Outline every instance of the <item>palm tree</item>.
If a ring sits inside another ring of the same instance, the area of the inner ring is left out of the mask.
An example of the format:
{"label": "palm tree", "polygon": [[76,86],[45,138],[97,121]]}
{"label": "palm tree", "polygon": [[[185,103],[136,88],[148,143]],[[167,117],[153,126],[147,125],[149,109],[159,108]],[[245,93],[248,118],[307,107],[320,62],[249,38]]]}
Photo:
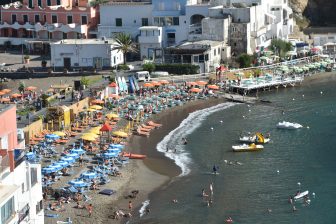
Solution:
{"label": "palm tree", "polygon": [[135,43],[133,43],[132,38],[130,34],[121,33],[117,33],[114,38],[115,38],[116,44],[112,49],[113,50],[118,50],[118,53],[120,50],[123,54],[124,60],[124,64],[126,64],[126,54],[129,52],[136,52],[138,51],[136,47]]}

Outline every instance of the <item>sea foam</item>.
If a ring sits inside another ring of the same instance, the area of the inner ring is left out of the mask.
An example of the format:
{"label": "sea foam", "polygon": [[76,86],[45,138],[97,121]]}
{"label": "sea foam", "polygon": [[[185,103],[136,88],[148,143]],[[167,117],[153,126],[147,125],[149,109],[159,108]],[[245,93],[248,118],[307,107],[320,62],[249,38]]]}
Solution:
{"label": "sea foam", "polygon": [[139,211],[140,217],[142,217],[145,213],[146,209],[149,205],[150,204],[150,200],[145,200],[147,201],[142,202],[142,206]]}
{"label": "sea foam", "polygon": [[[175,129],[170,132],[162,141],[157,144],[157,150],[164,153],[166,157],[167,157],[175,161],[175,164],[180,167],[182,171],[179,176],[184,176],[189,174],[190,170],[189,166],[192,161],[189,155],[189,152],[185,150],[185,146],[181,144],[181,139],[192,133],[196,129],[201,126],[202,122],[210,115],[218,111],[223,110],[236,105],[236,103],[227,102],[225,103],[219,104],[215,106],[207,108],[190,113],[188,117],[182,121],[180,125]],[[167,153],[167,146],[170,149]],[[176,147],[176,152],[174,151]]]}

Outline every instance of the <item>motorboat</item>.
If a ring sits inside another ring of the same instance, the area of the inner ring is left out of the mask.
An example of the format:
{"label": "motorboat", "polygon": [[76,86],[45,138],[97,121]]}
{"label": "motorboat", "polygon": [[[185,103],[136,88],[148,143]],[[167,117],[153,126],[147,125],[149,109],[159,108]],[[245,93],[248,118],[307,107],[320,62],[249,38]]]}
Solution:
{"label": "motorboat", "polygon": [[298,200],[302,199],[309,194],[309,192],[307,189],[306,191],[296,194],[296,196],[294,196],[294,200]]}
{"label": "motorboat", "polygon": [[283,122],[279,122],[277,125],[277,128],[286,129],[298,129],[304,127],[301,124],[288,122],[284,121]]}
{"label": "motorboat", "polygon": [[255,151],[259,151],[263,149],[264,147],[263,145],[257,144],[251,143],[253,144],[247,144],[237,145],[233,145],[232,147],[233,151],[238,152],[242,152]]}
{"label": "motorboat", "polygon": [[253,135],[249,134],[251,135],[246,135],[240,136],[239,140],[242,142],[251,143],[255,143],[264,144],[269,142],[270,140],[270,138],[264,137],[262,133],[257,133]]}

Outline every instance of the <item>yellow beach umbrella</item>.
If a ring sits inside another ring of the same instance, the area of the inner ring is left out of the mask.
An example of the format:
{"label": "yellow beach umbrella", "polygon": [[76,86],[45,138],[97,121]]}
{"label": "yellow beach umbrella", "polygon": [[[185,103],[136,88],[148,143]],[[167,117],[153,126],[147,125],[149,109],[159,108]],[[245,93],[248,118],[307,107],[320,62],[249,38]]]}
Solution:
{"label": "yellow beach umbrella", "polygon": [[87,133],[89,132],[85,133],[81,136],[84,137],[88,137],[86,136],[94,138],[98,138],[98,135],[94,133]]}
{"label": "yellow beach umbrella", "polygon": [[89,131],[89,133],[92,133],[98,135],[100,134],[100,127],[94,127],[96,128],[91,128]]}
{"label": "yellow beach umbrella", "polygon": [[52,133],[61,137],[64,137],[66,134],[63,132],[59,131],[56,131]]}
{"label": "yellow beach umbrella", "polygon": [[86,110],[89,112],[94,112],[98,110],[91,108],[90,108]]}
{"label": "yellow beach umbrella", "polygon": [[116,131],[112,133],[114,136],[125,138],[128,137],[128,134],[122,131]]}
{"label": "yellow beach umbrella", "polygon": [[104,107],[98,105],[94,105],[89,108],[90,109],[100,110]]}
{"label": "yellow beach umbrella", "polygon": [[107,114],[106,116],[108,119],[119,118],[119,116],[120,115],[116,114],[110,113],[112,114]]}
{"label": "yellow beach umbrella", "polygon": [[91,141],[95,141],[96,139],[96,138],[89,136],[82,136],[81,138],[82,140]]}

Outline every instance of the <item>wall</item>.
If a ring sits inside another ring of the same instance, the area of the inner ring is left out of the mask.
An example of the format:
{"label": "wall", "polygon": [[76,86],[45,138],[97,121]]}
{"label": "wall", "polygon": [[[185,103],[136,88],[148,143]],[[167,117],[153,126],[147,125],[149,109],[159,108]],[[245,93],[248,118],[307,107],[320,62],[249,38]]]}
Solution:
{"label": "wall", "polygon": [[41,133],[43,129],[43,124],[42,119],[40,119],[36,121],[31,123],[25,127],[23,129],[25,137],[25,143],[28,144],[29,144],[29,140],[35,136],[37,134]]}
{"label": "wall", "polygon": [[[111,67],[123,63],[123,55],[121,51],[117,53],[117,50],[111,51],[111,55],[109,55],[109,48],[112,49],[112,46],[109,44],[80,44],[80,40],[77,45],[75,44],[51,44],[51,65],[53,66],[60,67],[64,66],[64,58],[71,58],[71,66],[88,67],[95,67],[95,58],[101,58],[102,66],[105,67]],[[116,63],[114,63],[114,58],[116,59]]]}
{"label": "wall", "polygon": [[82,100],[67,107],[70,109],[71,113],[71,117],[73,120],[73,115],[78,115],[80,111],[81,112],[84,111],[84,108],[88,108],[89,106],[89,98],[86,98]]}
{"label": "wall", "polygon": [[[8,106],[1,106],[2,111],[0,114],[0,138],[2,143],[7,145],[8,146],[3,145],[2,144],[0,148],[6,149],[15,149],[17,146],[17,132],[16,111],[16,106],[12,105]],[[8,140],[6,142],[5,138],[6,139]]]}
{"label": "wall", "polygon": [[[152,5],[148,4],[149,5],[100,5],[100,23],[98,27],[98,36],[100,37],[104,36],[109,38],[113,37],[115,32],[125,32],[131,34],[134,39],[140,32],[138,28],[142,26],[142,18],[148,18],[149,25],[153,24],[152,23]],[[122,26],[117,28],[116,24],[116,18],[122,18]]]}

